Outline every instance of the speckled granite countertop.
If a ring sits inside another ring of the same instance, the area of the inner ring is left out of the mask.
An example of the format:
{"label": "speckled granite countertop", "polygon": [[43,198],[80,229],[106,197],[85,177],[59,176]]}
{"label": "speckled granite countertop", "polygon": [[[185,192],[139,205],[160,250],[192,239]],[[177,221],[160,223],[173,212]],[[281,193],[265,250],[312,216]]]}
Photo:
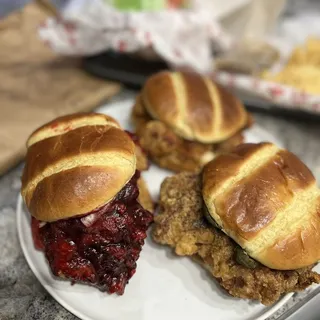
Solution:
{"label": "speckled granite countertop", "polygon": [[[46,320],[71,320],[78,319],[62,307],[48,294],[35,277],[29,268],[26,261],[23,256],[17,237],[15,208],[20,186],[20,178],[23,164],[12,170],[4,176],[0,178],[0,237],[1,241],[0,252],[0,320],[16,319],[23,320],[39,319]],[[262,114],[254,114],[257,123],[268,131],[277,136],[284,146],[299,156],[312,170],[316,176],[318,181],[320,181],[320,126],[319,122],[308,122],[298,121]],[[301,293],[295,295],[286,306],[281,309],[277,316],[307,294]],[[133,96],[132,92],[125,91],[114,99],[119,100]]]}

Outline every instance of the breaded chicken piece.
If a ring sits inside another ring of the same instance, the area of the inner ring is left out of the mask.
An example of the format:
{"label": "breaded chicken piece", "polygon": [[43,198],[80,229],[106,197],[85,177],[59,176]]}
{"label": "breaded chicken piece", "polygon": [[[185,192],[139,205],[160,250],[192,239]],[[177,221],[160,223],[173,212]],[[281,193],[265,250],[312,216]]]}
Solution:
{"label": "breaded chicken piece", "polygon": [[[151,196],[148,189],[147,185],[142,176],[141,176],[137,182],[137,183],[139,190],[139,195],[138,200],[141,205],[147,210],[151,212],[155,211],[154,210],[155,205]],[[136,144],[136,149],[135,151],[137,159],[137,169],[140,171],[144,171],[148,169],[149,165],[148,160],[144,152],[139,145]]]}
{"label": "breaded chicken piece", "polygon": [[146,183],[142,177],[141,176],[137,182],[137,183],[139,190],[139,195],[138,200],[142,207],[151,212],[155,211],[154,210],[155,205],[152,198],[150,194]]}
{"label": "breaded chicken piece", "polygon": [[[218,144],[205,144],[198,142],[186,140],[180,137],[171,129],[161,121],[153,120],[148,114],[140,102],[139,96],[132,112],[132,119],[136,129],[136,133],[139,138],[139,141],[142,147],[148,154],[152,160],[161,167],[177,172],[185,171],[194,172],[200,171],[204,164],[213,159],[216,153],[231,149],[244,141],[243,133],[239,132],[232,137]],[[248,126],[252,124],[251,117]]]}
{"label": "breaded chicken piece", "polygon": [[199,176],[191,173],[182,173],[166,179],[162,184],[160,195],[160,212],[155,218],[155,223],[153,231],[153,239],[160,244],[172,246],[178,256],[189,256],[206,268],[221,285],[227,291],[234,297],[258,300],[266,305],[272,304],[278,300],[282,294],[302,290],[314,283],[320,283],[320,275],[312,271],[312,267],[289,271],[279,271],[270,269],[260,264],[254,270],[238,264],[235,258],[236,243],[222,232],[207,223],[203,215],[203,203]]}

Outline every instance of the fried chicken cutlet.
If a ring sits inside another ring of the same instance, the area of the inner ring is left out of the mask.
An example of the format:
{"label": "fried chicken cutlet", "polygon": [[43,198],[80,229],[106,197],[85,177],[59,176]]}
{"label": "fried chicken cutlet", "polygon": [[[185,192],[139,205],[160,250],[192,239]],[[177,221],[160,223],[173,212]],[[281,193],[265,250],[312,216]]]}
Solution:
{"label": "fried chicken cutlet", "polygon": [[266,305],[270,305],[276,302],[282,294],[299,291],[304,289],[313,283],[320,283],[320,275],[312,271],[310,267],[297,270],[287,271],[272,270],[260,264],[254,269],[247,268],[237,262],[235,255],[237,244],[221,231],[208,224],[203,214],[203,202],[201,192],[201,180],[199,176],[191,173],[182,173],[175,176],[168,178],[162,183],[160,195],[160,212],[155,218],[155,225],[153,231],[153,239],[158,243],[171,246],[177,255],[184,256],[189,256],[206,268],[227,292],[234,297],[257,300]]}
{"label": "fried chicken cutlet", "polygon": [[[161,121],[152,119],[141,103],[141,98],[138,97],[132,113],[132,118],[141,145],[147,152],[150,158],[161,167],[169,169],[176,172],[186,171],[193,172],[197,172],[218,153],[231,149],[244,141],[244,136],[241,130],[234,135],[223,142],[217,143],[206,144],[195,141],[186,140],[176,134],[174,131]],[[253,121],[250,116],[249,128]]]}

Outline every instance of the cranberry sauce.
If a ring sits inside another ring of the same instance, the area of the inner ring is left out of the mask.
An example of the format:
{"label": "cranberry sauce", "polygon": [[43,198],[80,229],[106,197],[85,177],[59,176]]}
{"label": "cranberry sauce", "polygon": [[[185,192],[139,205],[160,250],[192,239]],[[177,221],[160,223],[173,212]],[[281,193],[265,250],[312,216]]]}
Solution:
{"label": "cranberry sauce", "polygon": [[135,272],[136,268],[136,263],[146,236],[146,231],[154,217],[138,203],[137,198],[139,194],[137,183],[140,174],[137,170],[136,173],[111,202],[93,212],[98,218],[90,225],[86,227],[83,221],[83,217],[67,219],[45,224],[40,229],[39,222],[32,217],[32,228],[35,246],[44,250],[53,274],[74,281],[86,282],[96,286],[104,292],[123,294],[126,285]]}

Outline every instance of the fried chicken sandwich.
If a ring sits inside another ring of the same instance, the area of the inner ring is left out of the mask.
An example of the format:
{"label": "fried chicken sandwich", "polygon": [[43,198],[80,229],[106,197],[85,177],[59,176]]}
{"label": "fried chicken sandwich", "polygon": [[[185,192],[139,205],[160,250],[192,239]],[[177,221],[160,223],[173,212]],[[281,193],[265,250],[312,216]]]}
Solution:
{"label": "fried chicken sandwich", "polygon": [[320,191],[310,170],[293,154],[270,143],[238,145],[234,150],[220,155],[206,165],[200,175],[189,173],[181,173],[166,179],[161,186],[160,201],[160,212],[155,218],[153,237],[156,242],[173,247],[177,255],[189,256],[206,268],[224,289],[234,297],[258,300],[267,305],[276,302],[282,294],[302,290],[314,283],[320,283],[320,275],[312,270],[320,258]]}
{"label": "fried chicken sandwich", "polygon": [[218,153],[231,148],[243,142],[243,130],[252,124],[251,118],[240,101],[225,89],[206,77],[193,73],[163,71],[152,76],[147,80],[141,92],[137,98],[132,113],[132,119],[141,144],[152,160],[160,166],[177,172],[184,171],[197,172]]}
{"label": "fried chicken sandwich", "polygon": [[143,169],[145,161],[136,162],[143,155],[132,139],[113,118],[102,114],[90,114],[78,114],[61,117],[43,126],[31,134],[27,142],[28,149],[22,179],[22,195],[28,209],[32,216],[32,230],[35,246],[44,252],[52,273],[59,277],[92,285],[103,291],[122,294],[126,285],[136,270],[136,263],[143,245],[147,229],[154,217],[147,209],[152,210],[152,201],[138,169]]}

